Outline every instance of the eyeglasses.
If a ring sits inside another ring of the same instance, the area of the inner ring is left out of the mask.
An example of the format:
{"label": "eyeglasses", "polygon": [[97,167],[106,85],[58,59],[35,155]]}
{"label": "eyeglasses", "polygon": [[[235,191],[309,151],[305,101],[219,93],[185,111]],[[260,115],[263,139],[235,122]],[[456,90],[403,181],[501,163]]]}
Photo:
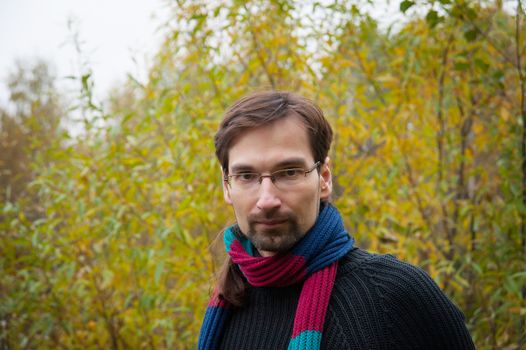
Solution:
{"label": "eyeglasses", "polygon": [[257,189],[265,177],[269,178],[276,187],[281,190],[287,190],[301,184],[307,175],[319,167],[321,161],[317,161],[311,168],[306,170],[303,168],[288,168],[275,171],[267,175],[262,175],[261,173],[251,172],[242,172],[225,176],[224,179],[232,189],[236,189],[245,191]]}

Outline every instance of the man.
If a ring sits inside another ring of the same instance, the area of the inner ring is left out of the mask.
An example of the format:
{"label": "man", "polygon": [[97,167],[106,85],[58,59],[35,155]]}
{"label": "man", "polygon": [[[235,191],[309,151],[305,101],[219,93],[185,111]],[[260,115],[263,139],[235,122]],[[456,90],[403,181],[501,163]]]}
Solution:
{"label": "man", "polygon": [[237,223],[224,231],[224,240],[228,256],[206,313],[199,340],[199,349],[473,349],[474,345],[464,324],[463,315],[422,270],[385,255],[374,255],[353,246],[353,240],[345,230],[337,209],[329,203],[332,187],[330,164],[328,154],[332,138],[332,130],[320,109],[313,102],[292,93],[272,91],[247,95],[229,108],[215,137],[216,154],[222,167],[224,199],[233,207]]}

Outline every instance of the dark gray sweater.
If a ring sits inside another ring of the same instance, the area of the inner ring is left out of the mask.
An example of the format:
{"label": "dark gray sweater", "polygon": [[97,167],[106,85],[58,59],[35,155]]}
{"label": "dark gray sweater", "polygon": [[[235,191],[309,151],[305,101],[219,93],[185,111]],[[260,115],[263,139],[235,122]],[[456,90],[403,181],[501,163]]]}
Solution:
{"label": "dark gray sweater", "polygon": [[[321,348],[334,350],[353,349],[475,349],[472,340],[464,324],[463,314],[443,293],[430,277],[421,269],[400,261],[389,255],[373,255],[355,247],[349,254],[340,260],[337,275],[328,308],[323,333]],[[265,349],[273,350],[286,349],[290,340],[296,308],[302,285],[278,288],[274,287],[250,288],[246,306],[235,309],[232,316],[226,325],[220,349],[250,350]]]}

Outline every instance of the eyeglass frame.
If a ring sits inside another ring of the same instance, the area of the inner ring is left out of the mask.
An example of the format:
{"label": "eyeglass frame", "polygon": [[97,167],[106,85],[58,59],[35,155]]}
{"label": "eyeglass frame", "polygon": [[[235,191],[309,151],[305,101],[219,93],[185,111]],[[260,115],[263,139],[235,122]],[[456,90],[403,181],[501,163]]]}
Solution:
{"label": "eyeglass frame", "polygon": [[306,170],[299,167],[280,169],[282,170],[277,170],[267,175],[262,175],[264,174],[256,172],[236,173],[228,175],[224,175],[223,179],[232,189],[231,178],[235,176],[246,174],[258,174],[258,184],[261,185],[264,178],[268,178],[271,180],[272,184],[279,188],[275,183],[276,180],[275,175],[277,173],[282,172],[293,169],[297,170],[302,169],[304,173],[304,177],[305,177],[312,172],[317,169],[322,165],[321,161],[317,161],[310,169]]}

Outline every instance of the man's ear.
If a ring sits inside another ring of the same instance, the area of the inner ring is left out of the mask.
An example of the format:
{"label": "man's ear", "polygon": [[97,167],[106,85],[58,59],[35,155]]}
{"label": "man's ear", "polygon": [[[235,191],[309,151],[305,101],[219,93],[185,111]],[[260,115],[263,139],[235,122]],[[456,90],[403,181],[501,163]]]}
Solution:
{"label": "man's ear", "polygon": [[229,204],[232,204],[232,200],[231,199],[229,186],[227,181],[225,178],[225,174],[223,169],[221,169],[221,174],[223,193],[225,201]]}
{"label": "man's ear", "polygon": [[330,158],[326,157],[325,161],[321,164],[320,169],[320,199],[325,201],[329,200],[332,193],[332,177],[330,169]]}

